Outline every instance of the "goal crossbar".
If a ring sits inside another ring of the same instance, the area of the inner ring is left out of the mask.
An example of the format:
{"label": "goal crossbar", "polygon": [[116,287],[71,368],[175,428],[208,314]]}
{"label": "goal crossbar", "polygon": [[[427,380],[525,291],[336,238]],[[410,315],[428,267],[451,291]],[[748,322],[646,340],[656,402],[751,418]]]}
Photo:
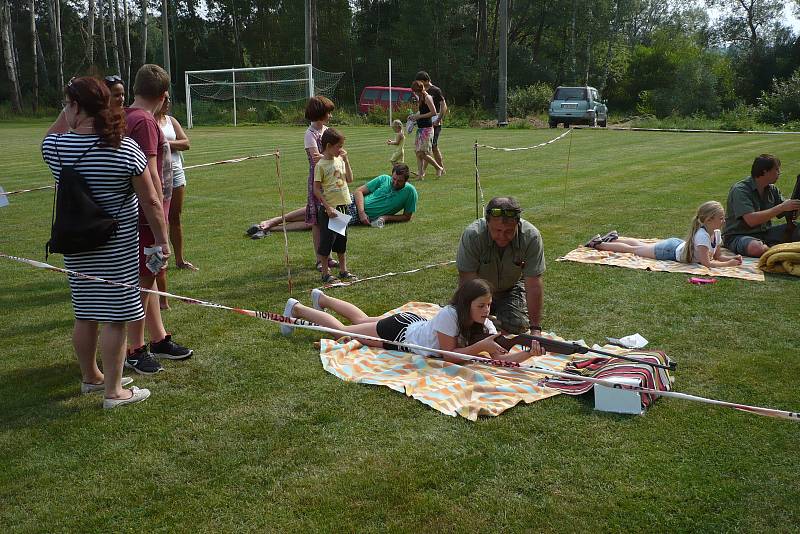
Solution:
{"label": "goal crossbar", "polygon": [[[311,98],[315,94],[313,66],[308,64],[238,68],[185,71],[184,76],[186,101],[187,127],[193,128],[191,91],[192,87],[219,85],[232,87],[233,115],[233,123],[236,127],[236,86],[267,84],[279,84],[303,82],[307,83],[307,97]],[[306,77],[281,80],[241,81],[237,82],[236,73],[273,71],[278,70],[291,70],[297,71],[301,69],[306,71]],[[204,74],[231,74],[231,80],[217,82],[204,80],[198,83],[190,83],[189,76],[199,77]]]}

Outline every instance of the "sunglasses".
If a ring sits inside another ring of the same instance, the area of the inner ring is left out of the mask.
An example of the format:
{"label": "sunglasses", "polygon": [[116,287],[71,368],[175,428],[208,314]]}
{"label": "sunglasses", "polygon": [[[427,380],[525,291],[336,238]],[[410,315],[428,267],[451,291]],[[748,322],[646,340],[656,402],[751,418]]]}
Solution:
{"label": "sunglasses", "polygon": [[519,218],[521,211],[520,209],[491,208],[486,210],[487,216],[496,217]]}
{"label": "sunglasses", "polygon": [[112,75],[108,76],[104,76],[104,81],[108,86],[113,85],[119,83],[124,83],[122,78],[118,75]]}

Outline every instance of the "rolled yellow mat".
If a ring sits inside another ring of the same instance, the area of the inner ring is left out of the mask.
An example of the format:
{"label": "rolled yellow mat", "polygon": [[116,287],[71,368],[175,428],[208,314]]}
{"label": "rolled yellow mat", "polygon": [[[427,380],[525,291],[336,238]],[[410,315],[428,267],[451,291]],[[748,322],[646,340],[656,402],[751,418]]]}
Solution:
{"label": "rolled yellow mat", "polygon": [[786,273],[796,276],[800,276],[800,263],[795,263],[787,261],[782,262],[782,266]]}
{"label": "rolled yellow mat", "polygon": [[776,263],[781,263],[787,261],[794,263],[800,263],[800,252],[790,252],[780,252],[772,254],[767,258],[766,263],[768,265],[772,265]]}

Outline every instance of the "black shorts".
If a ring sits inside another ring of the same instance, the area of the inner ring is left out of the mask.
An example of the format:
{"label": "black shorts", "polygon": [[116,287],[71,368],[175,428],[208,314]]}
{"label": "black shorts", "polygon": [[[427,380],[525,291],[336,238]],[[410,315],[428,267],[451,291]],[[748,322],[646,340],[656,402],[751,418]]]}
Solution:
{"label": "black shorts", "polygon": [[432,127],[434,128],[432,140],[432,145],[433,147],[437,147],[440,134],[442,129],[442,125],[440,125]]}
{"label": "black shorts", "polygon": [[[344,236],[328,228],[329,218],[324,206],[321,205],[318,210],[317,221],[320,227],[320,238],[319,247],[317,251],[318,255],[325,257],[330,256],[331,252],[342,254],[346,252],[347,242],[347,235]],[[348,206],[344,205],[340,205],[335,208],[339,213],[348,214]]]}
{"label": "black shorts", "polygon": [[[401,343],[405,341],[405,336],[408,326],[414,323],[427,320],[418,315],[410,312],[402,312],[380,320],[376,324],[376,329],[378,336],[383,339]],[[384,348],[388,350],[402,350],[397,345],[384,342]]]}

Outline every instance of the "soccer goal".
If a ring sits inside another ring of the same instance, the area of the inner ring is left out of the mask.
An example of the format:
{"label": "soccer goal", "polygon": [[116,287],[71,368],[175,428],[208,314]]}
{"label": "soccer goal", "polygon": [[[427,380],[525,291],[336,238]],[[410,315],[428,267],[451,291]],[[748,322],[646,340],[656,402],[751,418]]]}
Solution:
{"label": "soccer goal", "polygon": [[233,126],[237,125],[239,115],[244,114],[257,121],[269,119],[275,108],[264,107],[262,103],[283,103],[304,100],[315,95],[324,95],[332,98],[335,90],[344,73],[333,73],[320,70],[309,64],[296,65],[190,71],[185,72],[185,82],[187,125],[191,129],[195,118],[206,117],[213,121],[232,119]]}

